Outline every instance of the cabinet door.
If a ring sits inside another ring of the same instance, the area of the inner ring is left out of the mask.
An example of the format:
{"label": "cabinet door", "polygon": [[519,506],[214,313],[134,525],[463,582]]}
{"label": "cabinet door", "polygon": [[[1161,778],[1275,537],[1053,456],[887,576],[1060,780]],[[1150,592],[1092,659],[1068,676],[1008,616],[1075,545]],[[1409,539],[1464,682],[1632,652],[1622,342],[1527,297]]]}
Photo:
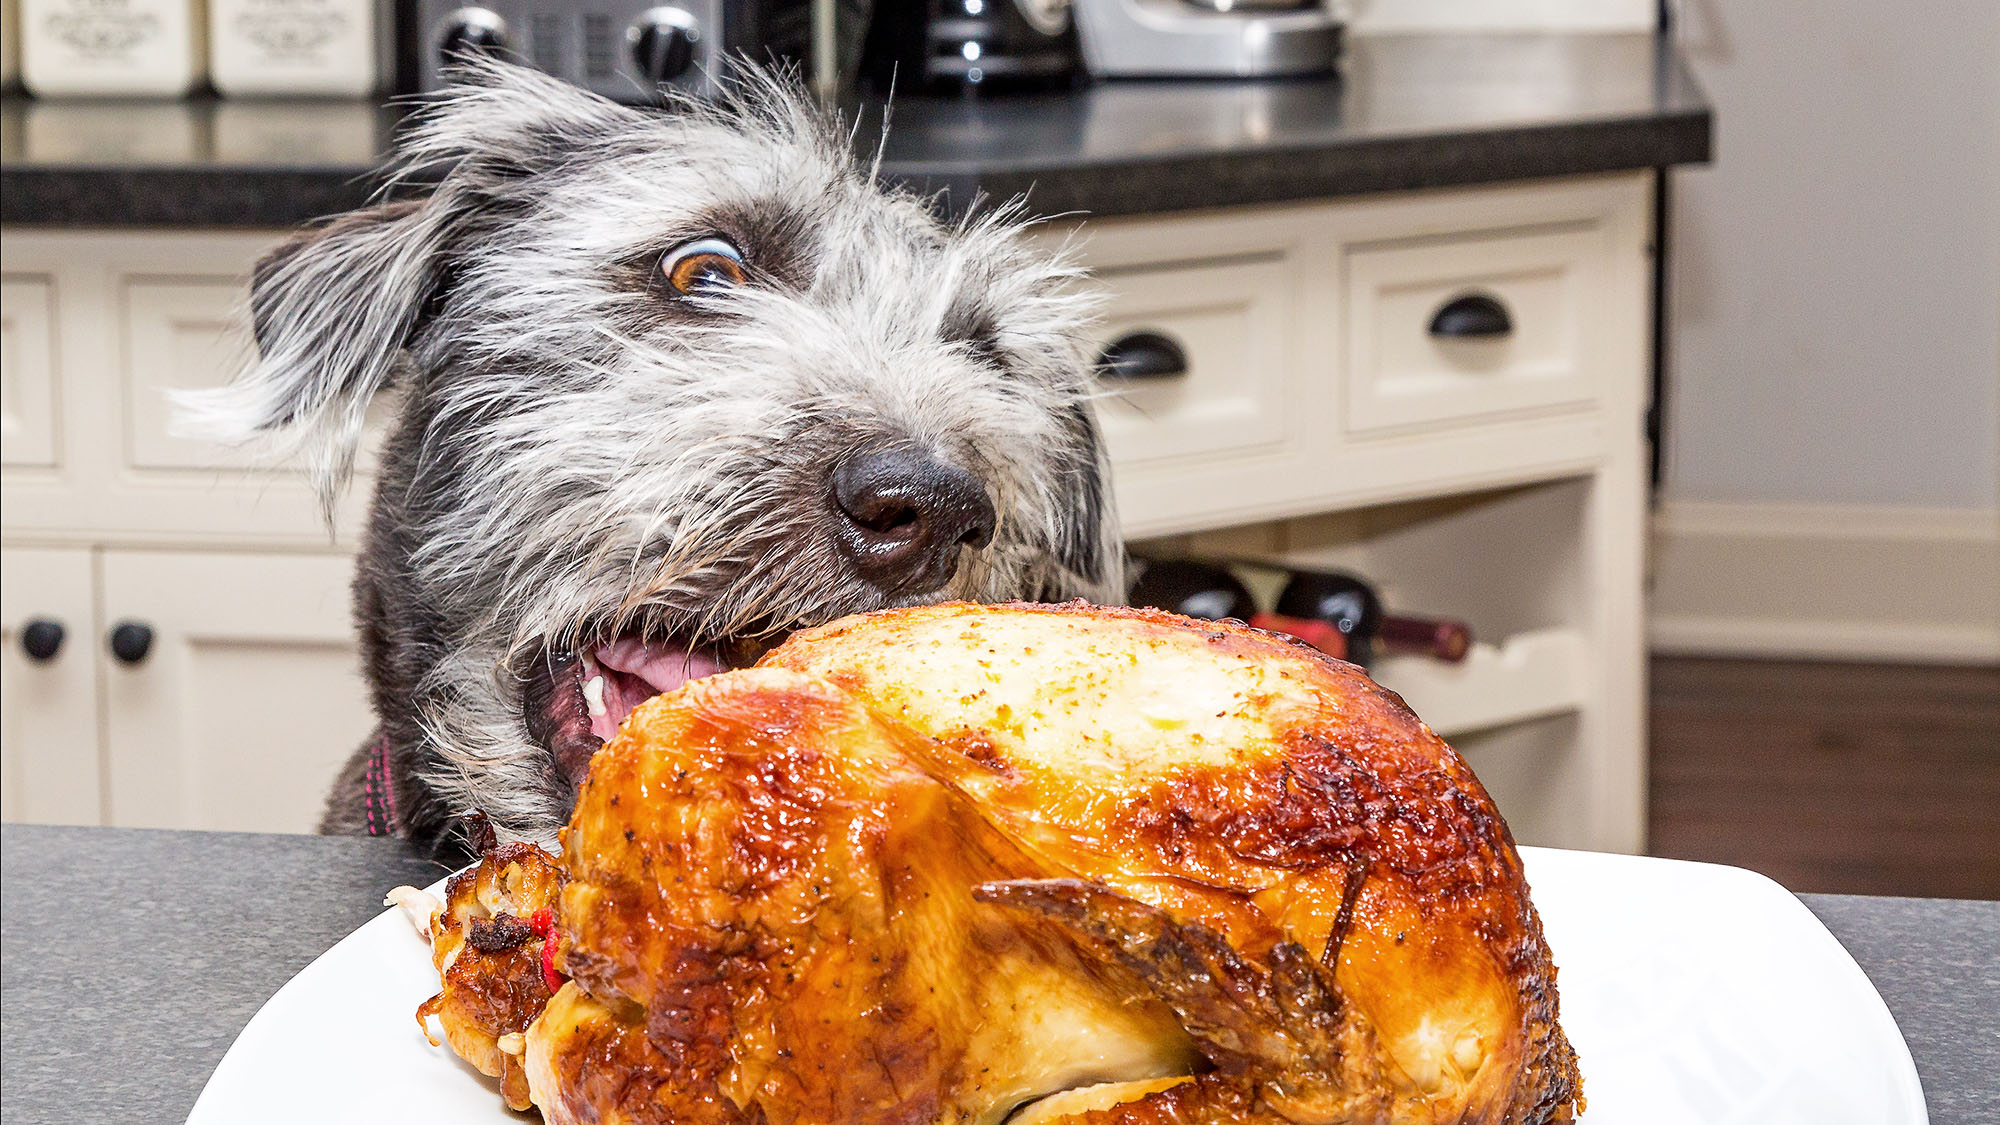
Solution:
{"label": "cabinet door", "polygon": [[[343,555],[106,551],[102,560],[103,631],[98,647],[104,672],[110,819],[113,825],[307,833],[316,826],[328,787],[343,761],[368,735],[373,724],[359,673],[348,606],[351,559]],[[151,630],[151,646],[143,659],[129,661],[112,654],[106,638],[125,622]]]}
{"label": "cabinet door", "polygon": [[[86,550],[9,549],[0,552],[0,622],[5,622],[0,655],[0,819],[41,823],[97,824],[101,822],[102,806],[94,654],[96,631],[93,623],[91,553]],[[42,659],[30,655],[24,633],[36,622],[44,623],[34,646],[46,652],[51,624],[61,629],[61,641]]]}
{"label": "cabinet door", "polygon": [[57,464],[57,393],[54,356],[55,327],[52,287],[47,275],[8,275],[0,280],[0,462],[10,467],[54,468]]}
{"label": "cabinet door", "polygon": [[[322,514],[302,466],[178,433],[172,391],[217,386],[232,376],[252,351],[243,320],[244,280],[259,257],[284,236],[279,231],[147,230],[86,231],[8,227],[0,249],[6,292],[0,347],[5,347],[0,424],[4,437],[4,504],[0,521],[10,537],[139,545],[226,543],[249,549],[317,551],[328,543]],[[337,505],[339,543],[354,543],[369,489],[358,480]],[[379,426],[370,432],[356,471],[366,477]],[[385,395],[374,416],[393,416],[395,404]]]}

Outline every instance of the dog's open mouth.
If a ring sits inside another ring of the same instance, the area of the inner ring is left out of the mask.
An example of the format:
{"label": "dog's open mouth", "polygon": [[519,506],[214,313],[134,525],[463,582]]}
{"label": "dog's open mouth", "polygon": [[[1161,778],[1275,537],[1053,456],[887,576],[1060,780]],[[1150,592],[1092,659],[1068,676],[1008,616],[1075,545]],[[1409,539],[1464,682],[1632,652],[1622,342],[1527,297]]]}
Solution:
{"label": "dog's open mouth", "polygon": [[592,731],[601,740],[608,741],[637,706],[658,694],[674,690],[688,682],[725,670],[726,665],[718,652],[703,650],[690,650],[674,644],[657,644],[627,637],[582,653],[578,675]]}
{"label": "dog's open mouth", "polygon": [[607,642],[589,644],[575,652],[549,651],[529,669],[523,692],[524,717],[531,737],[549,751],[560,774],[573,786],[582,782],[596,749],[614,736],[631,713],[645,701],[697,679],[754,663],[783,636],[776,634],[697,646],[674,640],[628,634]]}

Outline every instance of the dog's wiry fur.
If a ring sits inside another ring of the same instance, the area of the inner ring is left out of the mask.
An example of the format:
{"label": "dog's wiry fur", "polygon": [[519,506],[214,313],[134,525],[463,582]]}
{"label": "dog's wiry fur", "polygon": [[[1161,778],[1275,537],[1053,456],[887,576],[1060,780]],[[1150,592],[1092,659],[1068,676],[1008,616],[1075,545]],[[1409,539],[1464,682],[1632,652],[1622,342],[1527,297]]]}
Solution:
{"label": "dog's wiry fur", "polygon": [[[881,189],[830,121],[779,81],[750,77],[724,108],[678,102],[669,113],[625,108],[526,71],[494,66],[429,111],[400,150],[406,168],[448,169],[429,197],[357,211],[299,235],[258,265],[250,305],[261,356],[233,385],[183,403],[205,432],[267,441],[309,463],[328,509],[348,477],[369,399],[394,384],[404,405],[386,446],[355,588],[366,673],[390,753],[405,833],[421,844],[447,846],[455,818],[479,810],[505,835],[547,837],[570,810],[571,788],[523,724],[523,681],[532,662],[632,629],[707,639],[780,630],[905,600],[1117,597],[1121,565],[1088,396],[1087,302],[1077,295],[1074,268],[1026,245],[1010,210],[943,225],[921,199]],[[990,546],[967,550],[945,588],[899,600],[861,578],[830,545],[829,467],[850,450],[910,442],[982,480],[999,518]],[[739,289],[689,300],[661,292],[655,268],[664,250],[718,232],[744,249],[752,280]],[[360,754],[331,799],[327,830],[358,830]]]}

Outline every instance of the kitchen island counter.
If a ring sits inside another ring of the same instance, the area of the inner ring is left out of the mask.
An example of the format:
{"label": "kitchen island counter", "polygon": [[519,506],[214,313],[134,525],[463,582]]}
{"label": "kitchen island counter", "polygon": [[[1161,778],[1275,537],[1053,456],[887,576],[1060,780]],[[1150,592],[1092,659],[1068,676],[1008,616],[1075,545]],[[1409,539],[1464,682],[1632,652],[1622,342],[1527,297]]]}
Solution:
{"label": "kitchen island counter", "polygon": [[[181,1122],[236,1034],[271,994],[332,944],[379,912],[382,891],[400,883],[427,884],[445,871],[388,839],[7,826],[0,830],[0,966],[0,1080],[6,1121],[140,1124]],[[1934,1125],[1976,1125],[2000,1117],[2000,903],[1808,895],[1802,898],[1851,952],[1887,1002],[1914,1054]]]}

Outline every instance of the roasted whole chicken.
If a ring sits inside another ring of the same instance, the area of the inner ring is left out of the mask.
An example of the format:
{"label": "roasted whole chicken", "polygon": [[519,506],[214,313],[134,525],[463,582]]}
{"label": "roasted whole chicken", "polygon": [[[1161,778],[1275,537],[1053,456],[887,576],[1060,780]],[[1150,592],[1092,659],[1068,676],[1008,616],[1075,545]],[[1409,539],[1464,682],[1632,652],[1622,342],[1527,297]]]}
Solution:
{"label": "roasted whole chicken", "polygon": [[1576,1059],[1559,1026],[1554,971],[1509,833],[1477,779],[1448,746],[1361,670],[1247,626],[1079,605],[933,606],[868,614],[796,635],[752,668],[704,678],[641,705],[595,757],[557,860],[523,844],[494,848],[425,919],[444,986],[419,1017],[437,1016],[452,1047],[551,1122],[812,1125],[843,1123],[1534,1123],[1569,1120],[1583,1105]]}

